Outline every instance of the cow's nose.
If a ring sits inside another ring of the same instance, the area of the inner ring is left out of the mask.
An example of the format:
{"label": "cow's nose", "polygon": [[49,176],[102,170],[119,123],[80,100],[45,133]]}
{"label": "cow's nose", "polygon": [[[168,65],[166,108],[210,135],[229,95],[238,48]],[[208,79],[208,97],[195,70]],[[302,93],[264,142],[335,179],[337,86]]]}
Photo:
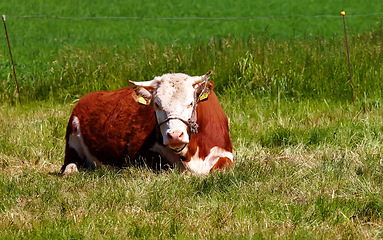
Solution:
{"label": "cow's nose", "polygon": [[183,138],[184,134],[182,131],[169,131],[168,133],[167,131],[167,136],[169,140],[170,143],[181,143],[183,142]]}

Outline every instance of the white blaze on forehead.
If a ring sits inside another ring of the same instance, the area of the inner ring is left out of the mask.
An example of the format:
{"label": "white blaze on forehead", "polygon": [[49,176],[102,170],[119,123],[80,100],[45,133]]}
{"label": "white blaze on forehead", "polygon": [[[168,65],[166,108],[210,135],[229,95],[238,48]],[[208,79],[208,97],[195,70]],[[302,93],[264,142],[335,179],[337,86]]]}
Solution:
{"label": "white blaze on forehead", "polygon": [[171,113],[172,112],[183,111],[194,99],[194,92],[193,81],[189,81],[190,77],[184,74],[171,74],[162,76],[161,80],[156,82],[157,88],[155,91],[155,101],[166,111]]}

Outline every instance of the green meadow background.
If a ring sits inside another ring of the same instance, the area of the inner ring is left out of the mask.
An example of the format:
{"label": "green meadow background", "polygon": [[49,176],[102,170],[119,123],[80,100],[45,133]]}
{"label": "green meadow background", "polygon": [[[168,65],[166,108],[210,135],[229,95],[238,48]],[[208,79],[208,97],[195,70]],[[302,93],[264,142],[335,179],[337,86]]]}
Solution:
{"label": "green meadow background", "polygon": [[[90,60],[93,64],[83,63],[90,68],[97,65],[101,67],[106,64],[118,64],[120,69],[113,69],[113,74],[95,79],[97,84],[104,82],[103,90],[125,86],[130,78],[134,80],[150,79],[165,72],[183,71],[192,74],[200,74],[210,68],[215,68],[220,80],[229,78],[234,74],[228,71],[236,61],[254,54],[254,49],[265,51],[270,50],[276,53],[270,53],[276,62],[272,64],[271,68],[292,67],[285,53],[281,48],[287,47],[295,59],[292,64],[300,64],[299,68],[307,69],[305,59],[298,55],[306,54],[310,58],[323,61],[311,54],[319,54],[327,61],[338,61],[335,65],[346,64],[345,57],[343,22],[339,13],[342,9],[346,10],[349,35],[352,51],[351,56],[356,69],[361,57],[359,53],[367,50],[357,45],[364,43],[363,39],[354,43],[353,39],[364,33],[381,31],[382,27],[381,17],[383,10],[383,3],[376,1],[368,4],[350,0],[345,7],[344,1],[212,1],[205,3],[198,1],[143,1],[139,3],[132,1],[64,1],[11,1],[0,3],[1,12],[8,17],[6,21],[23,95],[26,101],[39,99],[44,100],[50,95],[59,100],[73,94],[82,95],[91,90],[101,89],[99,87],[91,88],[78,86],[84,82],[95,81],[76,72],[69,80],[65,73],[69,63],[77,57],[80,63],[84,61],[83,54],[93,53],[87,58],[99,58]],[[0,47],[1,64],[0,74],[4,91],[0,93],[2,101],[14,100],[14,81],[11,76],[12,68],[5,38]],[[162,61],[159,57],[168,58],[166,62],[175,61],[175,57],[165,52],[170,50],[179,57],[180,63],[159,63],[155,66],[151,65],[150,58]],[[223,52],[230,63],[225,65],[217,63],[218,53]],[[125,59],[118,61],[109,61],[111,57],[118,55]],[[265,54],[261,53],[261,58],[255,57],[254,61],[263,61]],[[73,66],[75,71],[80,71],[85,66]],[[265,48],[265,43],[276,45],[270,49]],[[312,66],[312,72],[321,72],[316,66]],[[194,66],[186,66],[188,61],[195,61]],[[128,69],[132,65],[143,70]],[[297,89],[304,94],[310,91]],[[347,81],[347,76],[342,76],[342,81]],[[70,89],[76,86],[83,90]],[[294,40],[303,41],[304,46]],[[67,84],[63,87],[59,79]],[[330,79],[338,84],[338,79]],[[338,59],[325,59],[334,56]],[[332,46],[324,46],[330,42]],[[374,35],[374,39],[380,38]]]}
{"label": "green meadow background", "polygon": [[[383,235],[383,143],[383,112],[382,108],[383,74],[383,2],[379,0],[362,1],[314,1],[310,0],[234,1],[119,1],[42,1],[11,0],[0,2],[0,14],[6,15],[6,22],[21,92],[21,104],[19,103],[5,33],[0,42],[0,239],[381,239]],[[127,80],[148,80],[168,72],[182,72],[192,75],[202,75],[209,70],[214,70],[215,91],[229,119],[231,137],[234,147],[235,165],[231,170],[203,176],[181,174],[176,171],[158,172],[133,166],[125,169],[111,170],[104,167],[66,177],[58,175],[64,157],[65,129],[72,109],[80,97],[91,91],[116,89],[130,85]],[[345,10],[355,99],[353,105],[341,9]]]}

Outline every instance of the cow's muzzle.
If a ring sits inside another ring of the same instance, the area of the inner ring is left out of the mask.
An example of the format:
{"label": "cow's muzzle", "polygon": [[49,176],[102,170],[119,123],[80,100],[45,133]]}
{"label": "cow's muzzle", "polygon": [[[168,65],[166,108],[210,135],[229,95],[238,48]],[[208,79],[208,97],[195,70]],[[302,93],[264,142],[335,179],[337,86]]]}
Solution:
{"label": "cow's muzzle", "polygon": [[[183,151],[187,145],[189,141],[185,141],[184,131],[173,130],[175,131],[169,129],[165,134],[166,134],[166,140],[163,144],[167,146],[175,152],[179,153]],[[184,123],[187,127],[187,133],[190,140],[190,134],[195,134],[199,131],[197,131],[198,126],[196,122],[195,121],[190,119],[187,121],[184,119],[180,117],[172,116],[173,117],[169,117],[162,121],[157,124],[158,128],[158,132],[160,133],[160,126],[171,120],[178,120]]]}

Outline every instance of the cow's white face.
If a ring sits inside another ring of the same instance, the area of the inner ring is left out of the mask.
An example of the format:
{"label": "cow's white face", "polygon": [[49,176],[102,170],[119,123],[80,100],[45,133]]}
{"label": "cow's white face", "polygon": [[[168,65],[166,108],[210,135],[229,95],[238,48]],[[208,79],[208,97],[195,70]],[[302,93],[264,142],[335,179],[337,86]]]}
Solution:
{"label": "cow's white face", "polygon": [[208,79],[210,72],[204,76],[191,77],[185,74],[178,73],[176,74],[166,74],[160,77],[156,77],[152,81],[144,82],[130,82],[139,87],[139,88],[134,91],[134,97],[140,104],[150,105],[154,108],[157,119],[157,124],[160,126],[160,130],[163,138],[163,144],[168,146],[174,150],[178,150],[184,147],[189,142],[188,121],[193,115],[196,94],[194,93],[200,84],[205,84],[204,81]]}
{"label": "cow's white face", "polygon": [[160,124],[160,128],[163,138],[163,144],[175,149],[181,148],[189,142],[189,138],[187,126],[185,123],[191,118],[194,102],[195,80],[190,78],[186,75],[165,75],[156,83],[158,84],[156,89],[153,93],[153,105],[157,118],[158,124]]}

